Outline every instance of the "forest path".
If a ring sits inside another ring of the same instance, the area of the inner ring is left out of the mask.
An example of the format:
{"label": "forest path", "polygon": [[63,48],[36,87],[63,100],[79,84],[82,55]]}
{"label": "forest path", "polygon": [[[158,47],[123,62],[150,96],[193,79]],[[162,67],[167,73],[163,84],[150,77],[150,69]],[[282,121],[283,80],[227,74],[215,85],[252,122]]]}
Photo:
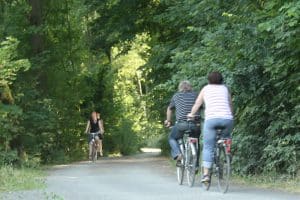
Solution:
{"label": "forest path", "polygon": [[144,153],[134,156],[115,158],[102,158],[95,163],[85,161],[67,165],[61,165],[53,167],[50,171],[46,181],[47,187],[44,192],[38,191],[31,191],[17,192],[9,195],[4,199],[26,199],[30,200],[39,199],[54,199],[77,200],[85,199],[114,200],[173,200],[198,199],[221,200],[225,199],[234,200],[299,200],[300,196],[295,194],[290,194],[276,191],[264,190],[235,185],[231,186],[227,194],[222,194],[218,192],[216,184],[213,184],[210,191],[204,191],[200,186],[200,178],[198,175],[195,187],[189,188],[186,183],[182,186],[178,185],[176,179],[175,172],[168,159],[161,157],[156,153]]}

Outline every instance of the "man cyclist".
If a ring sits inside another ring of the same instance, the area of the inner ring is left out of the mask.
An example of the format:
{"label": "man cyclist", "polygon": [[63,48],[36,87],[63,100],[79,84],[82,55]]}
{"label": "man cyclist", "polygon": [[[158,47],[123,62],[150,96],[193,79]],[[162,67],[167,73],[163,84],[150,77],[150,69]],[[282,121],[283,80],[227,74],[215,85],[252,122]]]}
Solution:
{"label": "man cyclist", "polygon": [[[198,95],[196,92],[192,91],[192,87],[189,81],[183,81],[179,83],[178,92],[174,94],[169,105],[167,109],[167,118],[165,121],[165,125],[170,128],[171,124],[171,119],[173,111],[175,110],[176,122],[172,128],[171,132],[169,136],[169,142],[171,149],[171,154],[174,160],[177,160],[177,165],[181,165],[182,155],[178,142],[179,139],[183,138],[184,132],[191,129],[191,137],[199,138],[200,134],[200,124],[193,122],[189,124],[187,116],[190,112],[196,100]],[[199,152],[198,150],[197,159],[197,168],[199,161]]]}
{"label": "man cyclist", "polygon": [[[91,159],[92,150],[93,146],[92,139],[93,139],[90,133],[94,133],[99,132],[99,134],[95,136],[95,141],[98,147],[99,147],[100,143],[101,145],[100,141],[103,137],[104,129],[103,125],[102,120],[98,119],[98,117],[97,112],[93,111],[91,114],[91,116],[87,123],[86,130],[86,134],[89,134],[88,142],[89,146],[89,159]],[[102,156],[102,152],[100,152],[101,157]]]}

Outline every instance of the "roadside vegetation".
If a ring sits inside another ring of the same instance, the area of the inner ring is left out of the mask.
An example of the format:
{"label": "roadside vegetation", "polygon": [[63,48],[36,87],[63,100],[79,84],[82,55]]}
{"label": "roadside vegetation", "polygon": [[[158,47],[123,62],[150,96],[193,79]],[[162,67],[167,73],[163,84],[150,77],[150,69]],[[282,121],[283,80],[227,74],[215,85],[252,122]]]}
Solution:
{"label": "roadside vegetation", "polygon": [[21,190],[43,189],[45,186],[44,182],[45,172],[40,169],[30,168],[15,168],[11,166],[2,166],[0,169],[0,193],[5,192],[9,192]]}
{"label": "roadside vegetation", "polygon": [[288,176],[280,175],[282,176],[271,174],[267,174],[265,175],[261,175],[243,176],[239,176],[237,175],[233,176],[232,183],[234,184],[243,185],[246,187],[255,187],[265,189],[278,190],[286,192],[296,193],[300,193],[300,177],[296,177],[292,178]]}

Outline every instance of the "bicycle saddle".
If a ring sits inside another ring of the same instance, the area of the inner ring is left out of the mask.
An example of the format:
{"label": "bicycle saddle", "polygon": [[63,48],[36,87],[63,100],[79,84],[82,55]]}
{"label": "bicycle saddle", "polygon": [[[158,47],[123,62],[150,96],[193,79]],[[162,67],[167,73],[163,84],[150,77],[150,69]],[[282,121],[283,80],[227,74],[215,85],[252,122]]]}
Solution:
{"label": "bicycle saddle", "polygon": [[217,126],[216,125],[215,130],[220,131],[222,131],[226,128],[223,126]]}

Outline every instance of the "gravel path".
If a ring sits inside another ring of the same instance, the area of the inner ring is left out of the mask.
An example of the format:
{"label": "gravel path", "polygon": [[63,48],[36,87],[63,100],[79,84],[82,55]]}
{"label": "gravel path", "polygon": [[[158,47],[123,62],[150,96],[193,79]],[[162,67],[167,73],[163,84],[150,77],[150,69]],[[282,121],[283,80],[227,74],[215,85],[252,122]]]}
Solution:
{"label": "gravel path", "polygon": [[219,193],[215,184],[212,186],[210,191],[205,191],[200,187],[199,176],[195,187],[189,188],[186,184],[179,186],[176,181],[175,170],[170,166],[170,162],[164,158],[159,157],[152,153],[148,153],[131,157],[121,158],[105,158],[98,161],[96,163],[84,162],[75,163],[70,165],[64,165],[56,166],[50,171],[46,181],[47,187],[44,191],[31,191],[17,192],[4,195],[2,199],[13,200],[21,199],[30,200],[54,199],[77,200],[88,200],[92,199],[107,200],[179,200],[192,199],[215,200],[295,200],[300,200],[300,196],[298,195],[266,190],[262,190],[250,188],[243,186],[232,186],[227,194],[223,194]]}

